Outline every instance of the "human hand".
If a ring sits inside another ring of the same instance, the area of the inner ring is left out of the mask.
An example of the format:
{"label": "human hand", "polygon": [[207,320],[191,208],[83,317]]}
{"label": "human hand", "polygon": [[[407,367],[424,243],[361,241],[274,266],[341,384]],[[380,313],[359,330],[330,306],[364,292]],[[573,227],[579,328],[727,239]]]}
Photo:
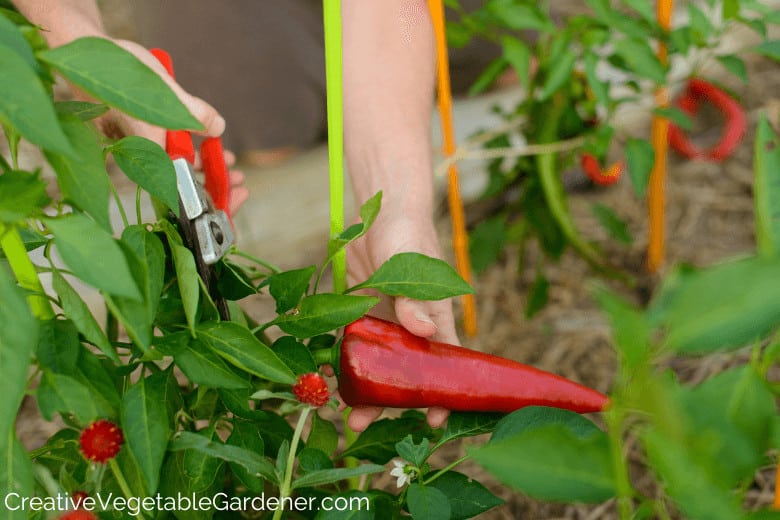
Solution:
{"label": "human hand", "polygon": [[[203,100],[188,93],[169,75],[162,64],[144,47],[134,42],[125,40],[112,40],[118,45],[131,53],[155,72],[164,80],[194,117],[204,126],[203,130],[194,133],[208,137],[219,137],[225,130],[225,121],[215,108]],[[129,135],[135,135],[149,139],[164,147],[166,138],[166,130],[137,119],[117,110],[113,109],[95,121],[98,127],[108,137],[119,138]],[[228,168],[231,188],[229,212],[234,213],[248,198],[248,190],[243,185],[245,178],[241,171],[229,169],[236,163],[235,155],[229,151],[225,151],[225,162]],[[195,170],[201,170],[200,158],[196,155]],[[75,92],[76,98],[89,99],[86,95],[80,92]]]}
{"label": "human hand", "polygon": [[[436,233],[430,217],[416,219],[400,212],[380,216],[365,237],[356,241],[347,248],[349,284],[355,284],[363,281],[388,259],[395,254],[403,252],[416,252],[439,258],[441,254]],[[460,344],[455,329],[451,300],[431,301],[418,301],[403,297],[393,298],[381,296],[381,302],[372,310],[372,315],[397,322],[416,335],[451,344]],[[354,407],[348,419],[348,426],[355,431],[362,431],[382,413],[382,407]],[[450,412],[443,408],[431,407],[427,414],[428,423],[433,427],[442,426]]]}

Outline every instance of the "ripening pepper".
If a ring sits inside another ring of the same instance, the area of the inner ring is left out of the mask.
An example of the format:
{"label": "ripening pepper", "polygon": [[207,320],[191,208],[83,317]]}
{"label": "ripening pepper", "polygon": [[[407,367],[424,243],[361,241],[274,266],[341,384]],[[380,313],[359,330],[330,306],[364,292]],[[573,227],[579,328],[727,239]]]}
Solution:
{"label": "ripening pepper", "polygon": [[747,129],[747,120],[744,110],[739,103],[720,88],[700,78],[691,78],[686,90],[676,101],[676,107],[690,116],[695,116],[699,111],[702,101],[708,102],[721,112],[725,120],[725,125],[719,141],[714,145],[705,149],[698,147],[691,142],[683,129],[670,122],[668,133],[668,140],[670,147],[686,158],[709,160],[716,162],[724,161],[732,154],[743,138]]}
{"label": "ripening pepper", "polygon": [[531,405],[555,407],[582,413],[602,411],[608,403],[608,398],[601,393],[556,375],[504,358],[415,336],[399,325],[372,317],[364,317],[347,326],[340,346],[339,375],[339,391],[345,403],[352,406],[358,405],[403,408],[423,408],[438,406],[454,411],[509,412]]}
{"label": "ripening pepper", "polygon": [[597,158],[593,155],[589,153],[583,153],[580,158],[580,163],[583,170],[590,179],[596,184],[605,186],[614,184],[618,182],[623,172],[625,165],[623,161],[619,161],[614,163],[605,170],[602,170],[601,166]]}

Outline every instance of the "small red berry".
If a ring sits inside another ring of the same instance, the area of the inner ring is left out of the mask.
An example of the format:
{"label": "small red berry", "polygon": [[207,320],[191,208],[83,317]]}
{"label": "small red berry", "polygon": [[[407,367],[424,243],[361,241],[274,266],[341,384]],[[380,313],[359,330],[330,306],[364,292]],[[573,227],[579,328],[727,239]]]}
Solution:
{"label": "small red berry", "polygon": [[320,407],[328,403],[330,396],[326,381],[319,373],[307,373],[299,377],[295,385],[293,385],[293,392],[298,400],[314,407]]}
{"label": "small red berry", "polygon": [[64,514],[58,518],[61,520],[98,520],[96,516],[91,512],[84,510],[75,510]]}
{"label": "small red berry", "polygon": [[98,420],[90,425],[81,433],[80,440],[81,451],[87,460],[103,463],[115,457],[119,452],[124,441],[122,430],[115,424],[107,420]]}
{"label": "small red berry", "polygon": [[73,504],[76,509],[80,508],[83,501],[85,499],[88,497],[88,494],[84,491],[77,490],[79,491],[74,491],[71,495],[71,497]]}

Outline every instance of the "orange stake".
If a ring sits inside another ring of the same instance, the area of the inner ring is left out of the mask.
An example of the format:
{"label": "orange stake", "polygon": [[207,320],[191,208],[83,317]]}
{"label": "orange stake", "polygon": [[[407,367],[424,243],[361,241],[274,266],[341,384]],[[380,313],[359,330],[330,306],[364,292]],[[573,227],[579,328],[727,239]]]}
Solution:
{"label": "orange stake", "polygon": [[[667,137],[669,120],[654,114],[651,129],[651,139],[655,155],[655,161],[650,177],[648,196],[649,240],[647,256],[647,266],[650,272],[657,272],[663,263],[665,251],[665,181],[667,165],[667,154],[668,146]],[[657,4],[657,19],[660,26],[666,31],[670,30],[673,0],[659,0]],[[656,104],[660,107],[666,107],[670,103],[667,88],[662,86],[656,91]],[[657,54],[660,61],[665,64],[668,60],[668,51],[664,43],[660,43]]]}
{"label": "orange stake", "polygon": [[[452,116],[452,104],[448,58],[445,28],[444,9],[442,0],[428,0],[429,7],[433,23],[436,40],[437,62],[437,102],[440,115],[445,156],[450,157],[455,151],[455,143]],[[448,169],[448,200],[453,232],[453,246],[456,257],[456,266],[459,273],[467,282],[471,283],[471,270],[468,249],[468,238],[466,230],[464,209],[459,189],[458,172],[457,166],[454,162]],[[463,296],[464,314],[464,329],[467,335],[475,336],[477,332],[477,325],[475,299],[472,294]]]}

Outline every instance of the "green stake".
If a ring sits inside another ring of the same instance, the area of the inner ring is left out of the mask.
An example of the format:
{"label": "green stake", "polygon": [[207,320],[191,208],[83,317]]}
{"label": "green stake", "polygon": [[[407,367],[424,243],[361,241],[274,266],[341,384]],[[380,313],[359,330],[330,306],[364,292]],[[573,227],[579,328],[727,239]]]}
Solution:
{"label": "green stake", "polygon": [[[327,109],[330,203],[330,237],[335,238],[344,230],[344,166],[342,52],[341,0],[323,0],[327,101]],[[342,293],[346,287],[346,264],[345,253],[342,249],[333,259],[333,289],[335,293]]]}

